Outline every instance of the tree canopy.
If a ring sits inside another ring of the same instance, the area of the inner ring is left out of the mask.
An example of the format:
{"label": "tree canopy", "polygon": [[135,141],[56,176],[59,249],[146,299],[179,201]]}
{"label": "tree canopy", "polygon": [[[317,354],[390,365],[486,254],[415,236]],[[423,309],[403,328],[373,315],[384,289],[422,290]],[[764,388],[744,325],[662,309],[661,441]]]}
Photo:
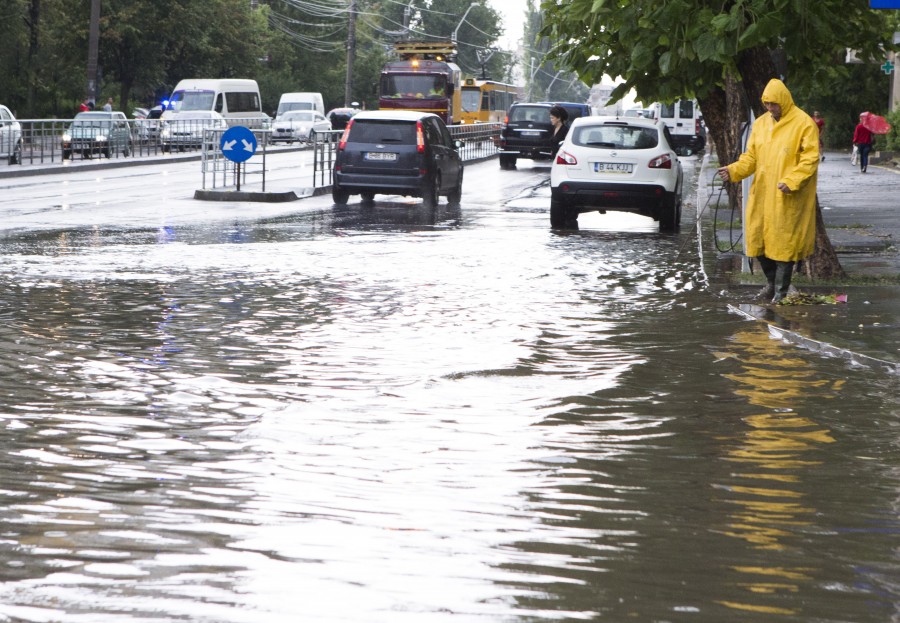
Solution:
{"label": "tree canopy", "polygon": [[[459,64],[465,75],[503,80],[510,77],[514,57],[495,48],[502,31],[500,17],[485,0],[408,0],[165,0],[101,0],[98,101],[113,96],[116,107],[129,113],[131,107],[156,105],[181,79],[195,77],[247,77],[259,81],[265,111],[274,111],[281,93],[291,91],[320,91],[328,107],[343,105],[349,32],[351,21],[355,27],[351,99],[374,107],[380,70],[395,40],[458,37]],[[0,25],[0,101],[12,108],[19,117],[70,116],[85,96],[87,55],[91,0],[6,0]]]}

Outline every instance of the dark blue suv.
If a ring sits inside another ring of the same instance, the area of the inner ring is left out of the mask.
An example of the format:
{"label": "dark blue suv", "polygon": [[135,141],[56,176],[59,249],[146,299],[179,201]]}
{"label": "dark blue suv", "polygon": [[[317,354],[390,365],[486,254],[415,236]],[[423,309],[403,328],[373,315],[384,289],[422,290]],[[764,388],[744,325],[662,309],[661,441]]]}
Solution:
{"label": "dark blue suv", "polygon": [[345,205],[353,194],[359,194],[363,201],[372,201],[375,194],[386,194],[422,197],[425,207],[435,207],[441,195],[447,196],[449,203],[460,203],[462,193],[463,165],[458,149],[460,144],[454,142],[444,122],[435,114],[410,111],[373,111],[357,113],[348,123],[339,143],[334,165],[332,195],[335,205]]}

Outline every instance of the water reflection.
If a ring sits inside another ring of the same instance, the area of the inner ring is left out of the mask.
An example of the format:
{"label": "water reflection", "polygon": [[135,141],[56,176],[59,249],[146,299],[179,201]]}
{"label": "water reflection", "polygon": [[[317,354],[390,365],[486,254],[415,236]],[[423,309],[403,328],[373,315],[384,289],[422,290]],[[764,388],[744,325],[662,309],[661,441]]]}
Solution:
{"label": "water reflection", "polygon": [[819,453],[823,446],[835,442],[830,432],[815,420],[814,413],[825,400],[836,400],[843,385],[843,380],[824,378],[791,349],[771,338],[765,328],[754,326],[734,334],[730,349],[721,355],[733,358],[740,371],[723,375],[738,384],[735,392],[763,411],[743,416],[744,432],[723,458],[736,466],[719,488],[726,493],[724,500],[732,507],[724,534],[743,541],[752,549],[773,553],[762,565],[736,565],[731,568],[742,578],[735,585],[744,592],[743,598],[719,600],[721,604],[736,610],[795,616],[803,611],[795,605],[786,608],[779,596],[785,593],[799,593],[802,585],[811,585],[815,580],[816,570],[807,566],[793,567],[775,553],[787,551],[803,539],[805,530],[814,525],[818,510],[810,505],[804,481],[822,462]]}

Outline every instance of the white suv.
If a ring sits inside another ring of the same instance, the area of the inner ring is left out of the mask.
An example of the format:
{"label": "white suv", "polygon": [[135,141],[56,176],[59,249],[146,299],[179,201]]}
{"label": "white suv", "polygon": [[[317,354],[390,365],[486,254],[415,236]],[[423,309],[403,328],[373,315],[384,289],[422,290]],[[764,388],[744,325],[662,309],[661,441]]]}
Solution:
{"label": "white suv", "polygon": [[23,143],[21,126],[7,106],[0,105],[0,157],[6,157],[10,165],[21,163],[22,142]]}
{"label": "white suv", "polygon": [[631,117],[593,116],[576,118],[559,150],[551,169],[551,201],[550,212],[551,226],[555,228],[577,226],[578,214],[591,211],[626,211],[650,217],[659,222],[659,231],[675,231],[681,221],[683,177],[682,165],[676,154],[668,128],[661,120]]}

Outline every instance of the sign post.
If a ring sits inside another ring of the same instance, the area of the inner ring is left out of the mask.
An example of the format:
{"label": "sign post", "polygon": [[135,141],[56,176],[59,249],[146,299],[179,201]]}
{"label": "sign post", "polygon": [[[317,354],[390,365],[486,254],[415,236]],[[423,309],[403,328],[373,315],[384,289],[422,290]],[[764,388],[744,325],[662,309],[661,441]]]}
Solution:
{"label": "sign post", "polygon": [[257,139],[251,130],[243,126],[234,126],[224,132],[220,141],[220,147],[224,157],[236,163],[237,187],[237,191],[240,191],[240,184],[241,164],[254,155],[257,147]]}

